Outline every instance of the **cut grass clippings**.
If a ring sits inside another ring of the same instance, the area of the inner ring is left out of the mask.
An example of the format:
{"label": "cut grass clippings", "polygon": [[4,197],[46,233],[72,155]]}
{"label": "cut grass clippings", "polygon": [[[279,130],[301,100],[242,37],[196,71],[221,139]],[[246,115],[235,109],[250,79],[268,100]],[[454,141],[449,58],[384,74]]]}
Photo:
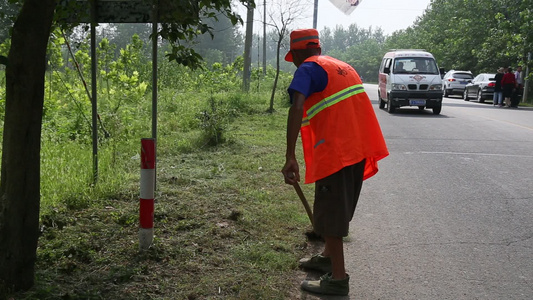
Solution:
{"label": "cut grass clippings", "polygon": [[[154,219],[155,236],[153,246],[147,251],[139,253],[138,236],[138,185],[140,168],[121,176],[122,184],[114,184],[120,191],[106,193],[104,199],[93,199],[88,206],[58,206],[46,209],[41,218],[41,235],[37,252],[36,285],[27,292],[9,295],[14,299],[298,299],[299,288],[295,279],[298,273],[297,262],[309,249],[304,232],[310,228],[310,222],[293,188],[284,183],[280,170],[284,163],[286,110],[272,113],[254,113],[240,116],[231,122],[225,132],[226,142],[215,147],[201,147],[194,149],[194,143],[187,144],[184,152],[182,137],[168,133],[158,140],[157,185]],[[304,192],[311,196],[311,187],[305,185]],[[102,180],[106,180],[106,171],[102,170]],[[140,165],[138,159],[131,165]]]}

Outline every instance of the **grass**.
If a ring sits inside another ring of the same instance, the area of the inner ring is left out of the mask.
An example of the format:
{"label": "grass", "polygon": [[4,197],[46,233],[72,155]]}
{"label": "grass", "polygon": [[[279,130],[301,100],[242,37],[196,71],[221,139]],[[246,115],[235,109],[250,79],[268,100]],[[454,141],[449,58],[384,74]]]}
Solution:
{"label": "grass", "polygon": [[[16,299],[294,299],[298,293],[297,274],[297,260],[309,252],[309,245],[303,233],[311,227],[305,211],[292,188],[284,183],[280,170],[284,162],[286,109],[279,101],[273,114],[264,113],[268,107],[268,96],[260,97],[244,95],[242,99],[231,99],[241,106],[223,125],[224,143],[208,148],[201,130],[183,126],[183,121],[162,112],[158,147],[156,204],[154,213],[155,233],[153,246],[147,251],[139,252],[138,238],[139,166],[140,141],[127,142],[125,146],[102,145],[100,155],[100,174],[98,184],[91,186],[92,166],[91,148],[71,143],[43,144],[43,154],[41,235],[37,252],[36,282],[32,290],[7,296]],[[311,187],[304,185],[304,193],[312,195]],[[184,109],[178,105],[174,107],[176,112]]]}

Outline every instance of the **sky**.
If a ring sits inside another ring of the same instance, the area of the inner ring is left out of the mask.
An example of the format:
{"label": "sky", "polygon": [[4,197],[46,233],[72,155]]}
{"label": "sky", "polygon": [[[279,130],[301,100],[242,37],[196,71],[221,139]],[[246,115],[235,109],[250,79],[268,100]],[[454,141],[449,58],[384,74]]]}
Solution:
{"label": "sky", "polygon": [[[351,24],[355,23],[358,27],[367,28],[371,26],[374,28],[381,27],[386,35],[388,35],[397,30],[404,29],[412,25],[418,17],[422,15],[432,0],[362,0],[359,5],[351,14],[346,15],[336,7],[328,0],[318,0],[318,6],[317,29],[320,31],[326,26],[333,29],[338,24],[346,28]],[[311,10],[311,14],[309,26],[312,27],[313,23],[313,16]]]}
{"label": "sky", "polygon": [[[404,29],[412,25],[418,17],[422,15],[432,0],[361,0],[360,4],[348,15],[346,15],[328,0],[318,0],[318,9],[317,28],[320,32],[325,26],[334,29],[337,25],[341,25],[346,29],[351,24],[355,24],[359,27],[367,29],[371,26],[374,29],[381,27],[387,36],[397,30]],[[313,6],[314,0],[306,0],[311,3],[308,12],[302,12],[306,18],[293,26],[295,28],[313,28]],[[262,28],[261,19],[263,15],[263,0],[256,0],[257,9],[254,15],[254,33],[262,32]],[[246,10],[238,10],[246,23]]]}

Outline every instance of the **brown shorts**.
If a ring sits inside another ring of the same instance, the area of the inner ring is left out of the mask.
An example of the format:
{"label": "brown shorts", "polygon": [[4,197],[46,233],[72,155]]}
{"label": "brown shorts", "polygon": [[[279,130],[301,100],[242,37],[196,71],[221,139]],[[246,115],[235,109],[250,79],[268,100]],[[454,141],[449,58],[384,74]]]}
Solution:
{"label": "brown shorts", "polygon": [[314,212],[314,231],[322,236],[341,237],[348,236],[349,224],[353,217],[362,186],[365,160],[356,164],[346,167],[336,173],[315,182],[315,198],[313,210]]}

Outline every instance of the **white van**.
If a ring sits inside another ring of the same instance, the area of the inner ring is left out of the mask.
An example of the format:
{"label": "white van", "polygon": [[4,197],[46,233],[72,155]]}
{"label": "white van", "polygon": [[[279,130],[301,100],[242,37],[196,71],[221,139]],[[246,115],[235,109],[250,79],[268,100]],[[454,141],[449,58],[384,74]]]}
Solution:
{"label": "white van", "polygon": [[379,69],[379,87],[378,91],[379,103],[379,107],[383,109],[386,104],[388,113],[394,113],[396,109],[402,106],[415,106],[420,109],[431,108],[434,114],[440,114],[442,105],[443,92],[442,89],[442,78],[443,70],[439,70],[435,59],[431,53],[421,50],[394,50],[385,54]]}

